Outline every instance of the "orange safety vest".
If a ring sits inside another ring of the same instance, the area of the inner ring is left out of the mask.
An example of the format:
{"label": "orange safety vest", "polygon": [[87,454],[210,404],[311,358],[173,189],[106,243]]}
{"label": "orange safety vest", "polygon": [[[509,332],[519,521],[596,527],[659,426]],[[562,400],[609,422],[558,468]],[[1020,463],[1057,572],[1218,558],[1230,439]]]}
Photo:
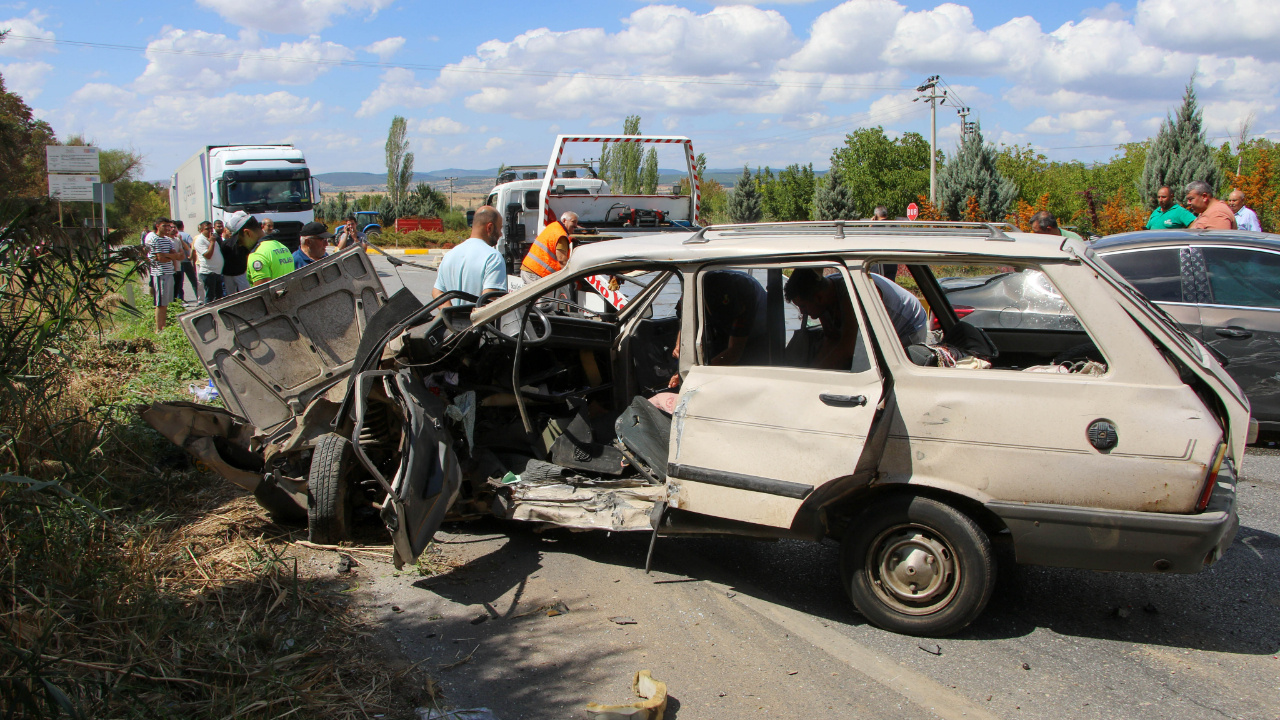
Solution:
{"label": "orange safety vest", "polygon": [[561,237],[567,237],[568,233],[560,222],[553,222],[545,227],[535,240],[522,263],[522,269],[527,270],[541,277],[545,277],[562,269],[562,265],[558,262],[555,250]]}

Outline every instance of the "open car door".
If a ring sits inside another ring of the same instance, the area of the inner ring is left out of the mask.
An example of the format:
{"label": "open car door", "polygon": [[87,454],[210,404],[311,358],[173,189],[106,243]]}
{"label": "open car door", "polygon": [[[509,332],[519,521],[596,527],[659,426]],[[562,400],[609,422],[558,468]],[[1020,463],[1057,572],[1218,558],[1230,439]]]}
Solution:
{"label": "open car door", "polygon": [[302,412],[312,401],[346,378],[369,319],[386,301],[385,291],[367,255],[354,249],[331,256],[281,277],[180,316],[179,321],[229,410],[248,421],[260,431],[269,434]]}

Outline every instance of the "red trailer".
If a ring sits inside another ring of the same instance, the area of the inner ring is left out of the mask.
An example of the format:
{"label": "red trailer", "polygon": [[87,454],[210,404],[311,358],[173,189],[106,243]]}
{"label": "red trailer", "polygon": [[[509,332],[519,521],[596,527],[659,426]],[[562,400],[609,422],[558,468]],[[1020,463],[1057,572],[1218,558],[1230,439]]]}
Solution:
{"label": "red trailer", "polygon": [[432,218],[411,217],[407,218],[400,218],[395,221],[395,231],[402,233],[419,230],[438,232],[444,232],[444,226],[441,218]]}

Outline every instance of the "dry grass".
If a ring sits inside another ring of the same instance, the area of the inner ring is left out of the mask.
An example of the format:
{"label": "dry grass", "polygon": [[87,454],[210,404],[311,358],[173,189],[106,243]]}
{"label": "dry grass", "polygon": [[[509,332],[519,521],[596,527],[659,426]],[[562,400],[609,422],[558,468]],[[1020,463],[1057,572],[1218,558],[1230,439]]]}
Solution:
{"label": "dry grass", "polygon": [[[183,398],[187,379],[174,375],[192,359],[180,356],[180,338],[130,339],[132,320],[121,320],[106,342],[93,342],[66,356],[51,384],[59,390],[47,404],[32,402],[22,415],[22,437],[6,444],[11,456],[0,456],[0,632],[0,717],[166,718],[389,717],[413,717],[412,708],[439,699],[434,683],[419,671],[395,667],[372,640],[352,602],[354,584],[329,570],[330,552],[298,545],[306,530],[273,524],[252,500],[222,479],[192,467],[185,454],[138,421],[128,406],[142,398]],[[389,558],[385,549],[350,549],[363,564]],[[11,453],[21,447],[22,463]]]}

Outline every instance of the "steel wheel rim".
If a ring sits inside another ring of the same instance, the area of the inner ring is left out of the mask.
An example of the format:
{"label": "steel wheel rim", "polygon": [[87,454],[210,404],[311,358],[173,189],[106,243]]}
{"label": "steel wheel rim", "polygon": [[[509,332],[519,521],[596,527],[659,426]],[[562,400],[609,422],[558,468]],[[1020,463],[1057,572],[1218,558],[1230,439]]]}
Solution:
{"label": "steel wheel rim", "polygon": [[961,570],[953,549],[946,539],[930,528],[916,524],[900,524],[887,529],[878,534],[869,547],[864,568],[869,584],[880,599],[893,609],[904,614],[920,616],[936,613],[948,606],[958,592],[961,576]]}

